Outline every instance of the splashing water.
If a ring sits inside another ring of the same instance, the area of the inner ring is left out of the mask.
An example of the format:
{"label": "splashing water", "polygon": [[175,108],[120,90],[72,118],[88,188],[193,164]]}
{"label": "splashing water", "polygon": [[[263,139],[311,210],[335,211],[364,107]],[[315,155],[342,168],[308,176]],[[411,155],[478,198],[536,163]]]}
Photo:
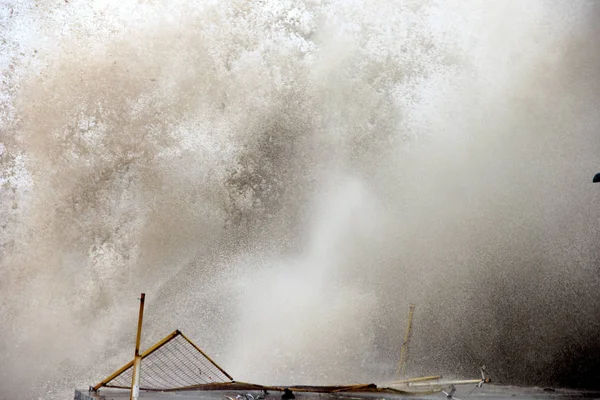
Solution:
{"label": "splashing water", "polygon": [[149,294],[143,337],[148,345],[178,327],[185,331],[238,379],[272,383],[342,383],[388,379],[394,372],[408,303],[418,303],[409,368],[412,373],[472,374],[485,362],[504,383],[595,386],[600,348],[593,338],[599,327],[599,193],[590,181],[597,168],[600,91],[599,8],[594,2],[522,1],[206,1],[202,2],[68,1],[59,3],[8,0],[0,8],[1,31],[0,152],[0,398],[64,398],[74,386],[93,384],[131,357],[138,293]]}

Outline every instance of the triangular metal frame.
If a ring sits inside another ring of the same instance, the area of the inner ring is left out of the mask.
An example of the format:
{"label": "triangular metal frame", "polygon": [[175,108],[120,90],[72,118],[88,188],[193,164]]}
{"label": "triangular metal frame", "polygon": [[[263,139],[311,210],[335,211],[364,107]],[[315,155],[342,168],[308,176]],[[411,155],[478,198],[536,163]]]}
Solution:
{"label": "triangular metal frame", "polygon": [[[178,336],[180,336],[191,345],[209,362],[233,382],[233,378],[223,369],[217,364],[214,361],[179,330],[175,330],[175,331],[163,338],[141,354],[141,359],[143,360]],[[130,387],[116,386],[110,385],[110,382],[116,379],[131,368],[133,368],[134,360],[132,360],[117,370],[112,374],[91,388],[94,392],[103,387],[113,388],[130,389]],[[143,390],[148,390],[150,389],[139,388]],[[225,383],[224,381],[219,383]]]}

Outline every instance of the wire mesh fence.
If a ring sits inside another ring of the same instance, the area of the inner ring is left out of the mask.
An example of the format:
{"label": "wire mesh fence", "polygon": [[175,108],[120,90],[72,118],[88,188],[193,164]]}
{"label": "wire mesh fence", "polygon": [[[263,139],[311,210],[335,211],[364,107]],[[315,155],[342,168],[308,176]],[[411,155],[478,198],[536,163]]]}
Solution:
{"label": "wire mesh fence", "polygon": [[[142,361],[140,371],[140,390],[170,390],[215,383],[231,382],[232,378],[187,338],[180,331],[176,331],[142,354]],[[131,362],[96,386],[98,387],[130,388],[132,383],[133,363]]]}

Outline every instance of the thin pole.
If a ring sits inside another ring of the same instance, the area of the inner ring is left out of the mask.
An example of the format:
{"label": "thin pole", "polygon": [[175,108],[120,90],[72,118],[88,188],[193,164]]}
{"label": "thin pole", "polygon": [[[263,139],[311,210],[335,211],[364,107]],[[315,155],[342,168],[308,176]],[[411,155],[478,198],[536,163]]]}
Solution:
{"label": "thin pole", "polygon": [[410,382],[406,384],[406,386],[413,387],[420,387],[439,386],[458,385],[471,384],[488,383],[484,380],[480,379],[474,379],[470,380],[452,380],[432,382]]}
{"label": "thin pole", "polygon": [[414,303],[409,305],[409,314],[403,342],[402,344],[399,362],[397,372],[398,377],[404,377],[406,372],[406,366],[408,354],[409,346],[410,339],[412,334],[412,325],[415,307]]}
{"label": "thin pole", "polygon": [[435,376],[431,376],[419,377],[401,380],[395,381],[385,384],[383,385],[390,385],[407,384],[417,382],[427,381],[438,380],[442,378],[442,376],[441,375],[437,375]]}
{"label": "thin pole", "polygon": [[140,366],[141,368],[140,344],[144,308],[145,294],[142,292],[140,300],[140,308],[139,312],[137,334],[136,339],[135,354],[133,366],[132,381],[130,400],[137,400],[139,396]]}

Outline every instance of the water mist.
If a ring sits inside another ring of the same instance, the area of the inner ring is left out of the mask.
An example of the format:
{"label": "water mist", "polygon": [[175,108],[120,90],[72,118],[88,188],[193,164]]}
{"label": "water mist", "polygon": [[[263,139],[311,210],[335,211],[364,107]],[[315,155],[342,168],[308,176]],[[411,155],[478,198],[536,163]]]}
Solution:
{"label": "water mist", "polygon": [[97,382],[132,356],[138,293],[147,293],[143,348],[179,327],[238,379],[270,384],[371,382],[389,379],[395,371],[408,304],[417,303],[409,372],[471,377],[484,362],[500,383],[596,387],[600,352],[598,342],[600,189],[591,184],[599,153],[600,55],[597,43],[600,9],[596,3],[583,1],[260,1],[146,2],[14,1],[0,5],[0,206],[0,398],[66,398],[73,389]]}

